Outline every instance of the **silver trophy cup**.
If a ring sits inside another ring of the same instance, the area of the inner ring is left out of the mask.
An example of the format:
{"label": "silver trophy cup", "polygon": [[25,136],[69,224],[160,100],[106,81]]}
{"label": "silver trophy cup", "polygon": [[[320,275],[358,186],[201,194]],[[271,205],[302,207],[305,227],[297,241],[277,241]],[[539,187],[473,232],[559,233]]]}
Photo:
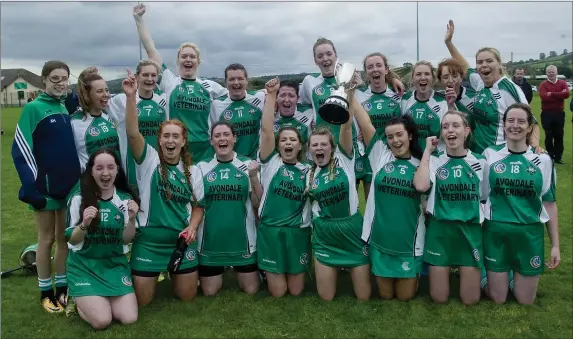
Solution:
{"label": "silver trophy cup", "polygon": [[337,61],[337,64],[334,75],[337,83],[338,88],[334,91],[331,94],[319,108],[318,113],[323,120],[331,124],[337,125],[341,125],[347,122],[350,116],[346,90],[350,90],[356,86],[352,82],[356,70],[354,66],[348,63],[339,64]]}

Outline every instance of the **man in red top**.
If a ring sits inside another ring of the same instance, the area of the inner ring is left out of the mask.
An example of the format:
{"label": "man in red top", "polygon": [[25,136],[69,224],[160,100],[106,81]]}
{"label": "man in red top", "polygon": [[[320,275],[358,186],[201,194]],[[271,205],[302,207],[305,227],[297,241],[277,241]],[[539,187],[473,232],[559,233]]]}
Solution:
{"label": "man in red top", "polygon": [[563,143],[565,114],[564,109],[564,102],[569,96],[569,92],[567,84],[565,81],[557,79],[557,68],[553,65],[549,65],[546,69],[547,79],[539,85],[539,94],[541,98],[541,120],[542,126],[545,131],[545,147],[550,156],[554,159],[555,163],[563,164],[562,157],[564,147]]}

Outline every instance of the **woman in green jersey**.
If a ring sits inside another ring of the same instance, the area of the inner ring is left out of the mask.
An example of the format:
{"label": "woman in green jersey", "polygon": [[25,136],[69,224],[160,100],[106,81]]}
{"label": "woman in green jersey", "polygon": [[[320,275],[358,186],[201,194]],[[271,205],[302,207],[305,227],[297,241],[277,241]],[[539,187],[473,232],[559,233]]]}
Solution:
{"label": "woman in green jersey", "polygon": [[81,110],[76,111],[71,117],[76,147],[82,170],[85,168],[88,158],[95,152],[104,147],[112,148],[120,156],[120,143],[118,133],[114,124],[108,114],[104,112],[108,107],[110,96],[109,90],[106,81],[100,76],[97,68],[93,67],[88,67],[78,76],[77,88]]}
{"label": "woman in green jersey", "polygon": [[307,190],[312,200],[313,226],[312,246],[314,254],[314,262],[318,293],[323,300],[332,300],[336,293],[337,272],[339,268],[349,268],[355,294],[359,300],[368,300],[371,294],[370,269],[367,244],[361,238],[361,234],[363,219],[358,209],[358,198],[355,179],[353,142],[352,138],[353,112],[358,104],[353,92],[349,90],[348,95],[350,107],[350,119],[340,127],[340,143],[336,145],[333,135],[328,129],[320,128],[315,129],[309,139],[309,149],[314,163],[308,177]]}
{"label": "woman in green jersey", "polygon": [[487,273],[487,283],[486,292],[495,303],[501,304],[506,301],[511,271],[514,275],[513,293],[520,304],[532,304],[535,300],[540,276],[544,271],[544,247],[543,224],[545,224],[551,243],[550,260],[545,264],[548,269],[556,269],[560,263],[560,255],[558,225],[558,213],[555,195],[555,169],[548,153],[536,154],[530,140],[534,124],[534,118],[529,106],[521,103],[509,105],[503,117],[504,132],[507,137],[507,144],[488,147],[484,153],[487,162],[485,172],[484,190],[486,195],[484,233],[484,254]]}
{"label": "woman in green jersey", "polygon": [[[137,65],[135,74],[138,82],[138,92],[137,103],[139,128],[147,143],[158,149],[157,135],[160,126],[162,122],[169,119],[167,103],[167,98],[164,93],[158,94],[154,92],[156,88],[158,77],[161,73],[161,67],[152,60],[141,60]],[[137,184],[134,158],[128,144],[125,125],[125,117],[126,97],[125,93],[120,93],[111,98],[107,112],[114,123],[117,127],[120,141],[120,148],[121,158],[123,166],[126,170],[127,179],[132,189],[137,190]]]}
{"label": "woman in green jersey", "polygon": [[418,135],[415,124],[410,116],[406,115],[390,118],[383,129],[376,129],[365,110],[356,109],[355,116],[363,135],[367,154],[371,162],[374,179],[369,200],[367,201],[362,232],[362,239],[368,242],[372,272],[375,276],[380,296],[384,299],[396,299],[406,301],[414,298],[418,285],[418,279],[422,270],[425,229],[425,221],[422,205],[421,193],[417,192],[413,182],[414,176],[422,154],[417,141]]}
{"label": "woman in green jersey", "polygon": [[81,178],[81,189],[70,198],[68,205],[68,226],[64,234],[71,246],[66,265],[69,284],[69,295],[73,298],[80,316],[95,329],[103,329],[109,326],[113,319],[125,324],[136,323],[138,316],[137,302],[133,289],[128,260],[123,251],[123,245],[128,244],[136,233],[136,216],[139,209],[139,198],[130,190],[118,156],[112,149],[102,148],[91,155],[86,165],[86,169]]}
{"label": "woman in green jersey", "polygon": [[[522,90],[505,75],[499,51],[494,48],[488,47],[480,48],[476,54],[476,69],[470,68],[469,64],[452,42],[454,31],[454,22],[450,20],[447,27],[445,43],[453,59],[463,65],[463,69],[472,88],[477,91],[471,111],[472,119],[475,123],[473,133],[472,151],[480,154],[489,146],[504,144],[506,136],[503,131],[502,117],[507,108],[514,103],[528,103]],[[531,147],[539,148],[539,126],[535,122],[531,139]]]}
{"label": "woman in green jersey", "polygon": [[201,62],[199,49],[194,43],[182,43],[177,52],[176,66],[179,72],[173,72],[166,67],[160,54],[156,48],[150,33],[143,20],[146,9],[144,4],[139,4],[134,7],[133,12],[138,34],[149,58],[163,66],[163,73],[159,87],[167,95],[170,118],[181,120],[189,132],[188,149],[195,162],[213,158],[213,150],[209,141],[209,130],[210,126],[209,117],[212,99],[227,93],[226,89],[214,81],[197,78],[197,71]]}
{"label": "woman in green jersey", "polygon": [[[411,76],[411,84],[415,89],[403,95],[401,102],[401,113],[411,115],[416,125],[419,135],[419,139],[420,149],[425,149],[426,143],[426,138],[432,136],[439,138],[442,118],[449,108],[444,95],[433,90],[436,77],[431,63],[426,61],[419,61],[412,67]],[[439,151],[444,150],[444,145],[441,141],[438,146]]]}
{"label": "woman in green jersey", "polygon": [[470,130],[464,113],[457,111],[448,111],[444,116],[441,123],[441,137],[445,145],[445,152],[434,153],[438,140],[434,135],[427,138],[426,147],[414,179],[415,188],[420,192],[429,194],[426,210],[430,215],[424,245],[424,261],[430,265],[429,271],[430,297],[437,303],[447,303],[450,292],[450,266],[459,266],[460,276],[460,300],[468,306],[480,301],[480,276],[483,265],[482,224],[484,216],[481,201],[484,197],[481,185],[486,161],[480,154],[476,154],[467,149],[467,141]]}
{"label": "woman in green jersey", "polygon": [[[386,81],[386,76],[390,71],[387,58],[381,53],[375,52],[366,56],[363,61],[363,66],[366,77],[367,87],[356,89],[355,94],[361,105],[368,114],[372,123],[377,131],[379,130],[383,131],[386,122],[392,118],[400,116],[400,96],[392,90]],[[366,145],[363,134],[361,139],[358,140],[358,145],[360,157],[356,159],[355,164],[357,181],[364,181],[364,195],[366,201],[370,190],[370,184],[372,180],[372,171],[366,154],[364,149]],[[380,137],[384,138],[385,134],[382,132]]]}
{"label": "woman in green jersey", "polygon": [[158,151],[146,141],[139,129],[136,100],[137,92],[137,79],[128,71],[128,77],[122,84],[127,99],[126,108],[126,132],[136,165],[138,183],[141,199],[141,211],[139,215],[139,229],[133,241],[131,257],[131,266],[136,296],[140,305],[149,304],[153,298],[159,274],[166,271],[180,237],[186,235],[187,246],[177,270],[169,269],[175,295],[185,301],[192,300],[196,296],[198,279],[197,272],[198,263],[195,240],[197,228],[203,217],[203,208],[197,205],[203,190],[200,170],[192,165],[190,156],[187,152],[187,130],[179,120],[167,120],[160,125],[158,133]]}
{"label": "woman in green jersey", "polygon": [[248,294],[255,294],[259,287],[259,274],[257,264],[255,211],[258,209],[262,191],[258,176],[258,166],[257,162],[236,153],[234,147],[237,138],[235,129],[230,123],[223,121],[212,124],[211,135],[211,144],[216,152],[212,160],[198,163],[203,179],[204,199],[201,199],[199,205],[205,209],[204,219],[198,231],[199,269],[200,285],[204,295],[211,296],[217,294],[223,283],[223,275],[225,267],[232,266],[237,275],[240,287]]}
{"label": "woman in green jersey", "polygon": [[263,192],[259,210],[260,218],[257,235],[257,245],[258,267],[265,272],[270,293],[276,297],[282,297],[287,291],[292,295],[300,295],[304,288],[305,277],[311,252],[310,237],[311,233],[310,222],[310,204],[305,192],[306,178],[308,167],[300,162],[304,156],[300,135],[296,127],[284,127],[279,130],[276,138],[273,130],[276,99],[280,84],[279,78],[275,78],[266,83],[267,96],[262,119],[260,158],[262,163],[261,172],[261,181]]}

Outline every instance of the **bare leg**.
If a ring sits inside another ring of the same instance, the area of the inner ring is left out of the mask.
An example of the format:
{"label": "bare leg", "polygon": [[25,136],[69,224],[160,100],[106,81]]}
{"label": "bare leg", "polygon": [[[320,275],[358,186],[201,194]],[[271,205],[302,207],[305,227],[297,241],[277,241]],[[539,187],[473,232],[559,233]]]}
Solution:
{"label": "bare leg", "polygon": [[474,267],[468,267],[462,266],[459,268],[460,276],[460,298],[462,302],[466,305],[473,305],[479,302],[481,297],[481,290],[480,286],[481,274],[481,269]]}
{"label": "bare leg", "polygon": [[208,277],[201,277],[199,278],[200,282],[200,286],[202,291],[205,296],[213,296],[217,294],[222,287],[223,283],[222,273],[221,275],[212,276]]}
{"label": "bare leg", "polygon": [[497,272],[487,271],[487,278],[488,282],[487,289],[487,293],[494,303],[499,304],[504,304],[506,301],[509,288],[509,276],[508,272]]}
{"label": "bare leg", "polygon": [[80,317],[90,324],[94,329],[99,330],[105,329],[111,324],[112,318],[112,310],[110,302],[107,298],[98,296],[87,296],[83,297],[76,297],[75,300]]}
{"label": "bare leg", "polygon": [[259,274],[258,270],[253,272],[244,273],[238,272],[236,273],[239,285],[247,294],[253,295],[257,293],[259,288]]}
{"label": "bare leg", "polygon": [[109,298],[111,306],[111,310],[113,318],[123,324],[132,324],[136,322],[138,318],[138,306],[137,299],[135,293],[131,293],[123,296]]}
{"label": "bare leg", "polygon": [[294,296],[298,296],[301,295],[304,290],[305,278],[305,274],[307,273],[299,273],[301,274],[290,275],[292,274],[287,274],[287,284],[289,293]]}
{"label": "bare leg", "polygon": [[184,274],[170,274],[173,281],[173,287],[175,295],[180,299],[184,301],[189,301],[193,300],[196,296],[198,287],[198,271]]}
{"label": "bare leg", "polygon": [[337,277],[337,268],[331,267],[321,264],[318,260],[314,259],[315,273],[317,284],[317,290],[320,297],[324,300],[329,301],[333,299],[336,293]]}
{"label": "bare leg", "polygon": [[371,293],[372,288],[371,286],[370,265],[366,264],[361,266],[355,267],[350,270],[351,277],[353,284],[354,291],[358,300],[369,300]]}
{"label": "bare leg", "polygon": [[157,283],[157,277],[151,277],[133,276],[133,284],[137,301],[139,306],[144,306],[150,304],[153,298]]}
{"label": "bare leg", "polygon": [[394,298],[394,278],[390,278],[376,277],[376,280],[379,293],[380,297],[385,300],[389,300]]}
{"label": "bare leg", "polygon": [[435,303],[443,304],[448,302],[449,295],[450,291],[450,267],[429,266],[429,277],[430,295],[432,299]]}
{"label": "bare leg", "polygon": [[281,274],[266,272],[266,276],[267,280],[268,288],[269,291],[273,297],[281,297],[285,295],[288,289],[287,284],[287,277],[283,274]]}
{"label": "bare leg", "polygon": [[535,300],[539,281],[541,275],[531,276],[524,276],[514,271],[514,284],[513,293],[515,297],[520,304],[533,304]]}
{"label": "bare leg", "polygon": [[395,284],[396,298],[401,301],[408,301],[414,298],[417,291],[418,285],[418,278],[405,278],[401,279],[396,279]]}

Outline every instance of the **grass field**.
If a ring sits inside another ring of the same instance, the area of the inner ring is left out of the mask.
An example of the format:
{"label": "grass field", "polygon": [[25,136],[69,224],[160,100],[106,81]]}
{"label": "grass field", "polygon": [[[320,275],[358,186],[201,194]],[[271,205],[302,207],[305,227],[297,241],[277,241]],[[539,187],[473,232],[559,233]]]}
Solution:
{"label": "grass field", "polygon": [[[194,302],[182,303],[172,297],[169,280],[160,283],[156,298],[152,304],[140,310],[139,322],[130,326],[113,325],[104,332],[95,332],[78,317],[67,318],[63,315],[46,314],[39,304],[37,278],[17,273],[2,281],[2,338],[182,338],[186,337],[209,338],[241,337],[246,338],[327,338],[395,338],[399,337],[434,338],[474,338],[478,337],[499,338],[572,338],[572,246],[571,242],[572,212],[572,134],[571,113],[567,112],[564,165],[557,165],[558,179],[557,187],[562,265],[555,271],[545,272],[541,279],[537,300],[533,306],[520,306],[511,298],[506,305],[497,306],[485,298],[477,306],[465,307],[457,297],[457,283],[453,284],[454,291],[448,305],[434,305],[428,295],[427,282],[423,281],[417,298],[411,302],[381,301],[375,293],[369,302],[359,302],[354,298],[348,274],[340,274],[338,294],[333,302],[322,302],[317,295],[314,282],[309,278],[305,294],[300,297],[272,298],[266,290],[253,297],[240,293],[232,274],[227,277],[222,291],[218,296],[210,298],[199,295]],[[32,212],[16,198],[20,184],[10,155],[15,127],[19,116],[19,109],[3,109],[1,120],[5,133],[2,137],[2,185],[1,224],[2,228],[1,257],[2,269],[16,267],[22,247],[37,240]],[[536,94],[532,104],[536,113],[540,111],[539,99]],[[546,239],[546,253],[549,254],[549,243]]]}

